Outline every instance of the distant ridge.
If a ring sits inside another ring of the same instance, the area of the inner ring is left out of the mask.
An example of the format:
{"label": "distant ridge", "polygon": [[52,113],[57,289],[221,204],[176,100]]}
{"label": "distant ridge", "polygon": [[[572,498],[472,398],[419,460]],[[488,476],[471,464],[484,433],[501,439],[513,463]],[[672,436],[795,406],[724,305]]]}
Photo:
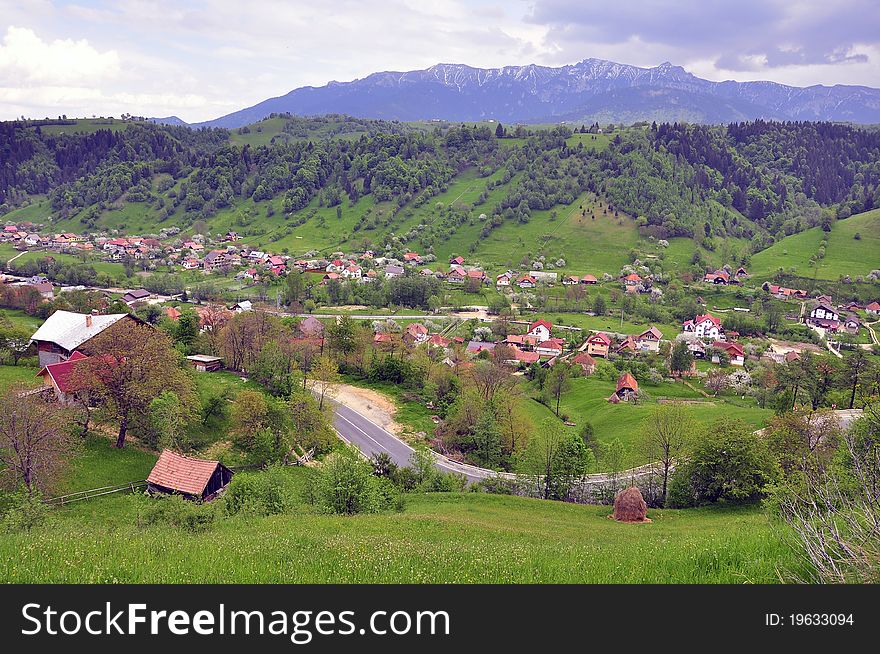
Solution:
{"label": "distant ridge", "polygon": [[178,126],[185,126],[189,124],[184,121],[176,116],[171,116],[167,117],[153,117],[147,118],[148,121],[156,124]]}
{"label": "distant ridge", "polygon": [[[553,67],[532,65],[485,69],[459,64],[437,64],[426,69],[406,72],[380,72],[349,82],[332,82],[320,87],[301,87],[281,96],[194,126],[234,128],[257,122],[271,113],[290,113],[296,115],[348,114],[356,117],[406,121],[438,119],[457,121],[498,120],[504,122],[632,122],[644,120],[720,123],[757,119],[846,121],[857,123],[880,123],[880,89],[847,85],[795,87],[767,81],[745,82],[704,80],[668,62],[649,69],[597,59],[586,59],[575,64]],[[167,124],[185,124],[176,117],[150,119]]]}

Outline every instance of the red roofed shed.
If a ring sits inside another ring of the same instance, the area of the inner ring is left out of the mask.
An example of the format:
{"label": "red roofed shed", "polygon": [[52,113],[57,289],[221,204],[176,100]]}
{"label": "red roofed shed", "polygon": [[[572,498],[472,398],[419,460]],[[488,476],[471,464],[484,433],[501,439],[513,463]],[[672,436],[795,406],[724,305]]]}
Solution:
{"label": "red roofed shed", "polygon": [[218,461],[203,460],[187,457],[167,449],[163,451],[147,479],[149,493],[182,494],[186,499],[211,500],[224,488],[229,484],[233,474],[231,470]]}

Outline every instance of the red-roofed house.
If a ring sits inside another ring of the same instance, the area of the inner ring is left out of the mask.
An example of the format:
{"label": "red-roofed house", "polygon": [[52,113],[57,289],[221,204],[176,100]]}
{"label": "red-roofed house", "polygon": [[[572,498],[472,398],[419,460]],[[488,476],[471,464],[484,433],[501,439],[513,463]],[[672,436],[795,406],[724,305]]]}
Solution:
{"label": "red-roofed house", "polygon": [[553,357],[562,355],[565,343],[564,339],[555,338],[551,338],[543,341],[538,344],[535,350],[536,353],[542,356],[548,356]]}
{"label": "red-roofed house", "polygon": [[428,330],[422,323],[411,323],[405,328],[403,336],[404,340],[408,343],[416,345],[425,342],[428,338]]}
{"label": "red-roofed house", "polygon": [[607,358],[612,342],[611,338],[607,334],[600,332],[601,333],[594,334],[587,338],[586,343],[586,350],[589,355]]}
{"label": "red-roofed house", "polygon": [[722,333],[720,319],[715,317],[710,314],[698,315],[695,319],[687,321],[683,324],[683,331],[688,332],[694,332],[699,338],[707,340],[715,340],[719,339]]}
{"label": "red-roofed house", "polygon": [[551,338],[552,324],[551,322],[541,319],[530,324],[527,335],[533,337],[540,343]]}
{"label": "red-roofed house", "polygon": [[866,312],[870,314],[875,316],[880,315],[880,303],[875,301],[868,304],[865,308]]}
{"label": "red-roofed house", "polygon": [[[744,364],[745,354],[742,346],[738,343],[722,341],[715,341],[712,346],[715,348],[725,351],[729,356],[731,365],[743,366]],[[718,363],[719,361],[713,356],[713,362]]]}
{"label": "red-roofed house", "polygon": [[623,401],[629,401],[637,398],[639,393],[638,383],[631,373],[625,372],[618,379],[615,392],[608,398],[608,402],[616,403]]}
{"label": "red-roofed house", "polygon": [[536,278],[530,275],[525,274],[516,279],[516,285],[521,288],[533,288],[536,286],[537,282]]}
{"label": "red-roofed house", "polygon": [[147,479],[148,484],[147,489],[149,493],[178,494],[183,495],[186,499],[208,501],[216,497],[229,483],[233,474],[231,470],[218,461],[204,460],[187,457],[169,450],[163,450]]}
{"label": "red-roofed house", "polygon": [[77,391],[83,390],[77,382],[74,371],[79,362],[89,358],[76,349],[66,361],[50,364],[42,368],[37,375],[43,379],[44,386],[53,389],[60,404],[69,405],[75,400]]}
{"label": "red-roofed house", "polygon": [[581,366],[582,369],[585,374],[590,375],[595,371],[596,363],[595,359],[586,352],[580,352],[571,360],[572,364]]}
{"label": "red-roofed house", "polygon": [[174,307],[167,307],[164,311],[165,315],[170,319],[174,321],[180,320],[181,312]]}
{"label": "red-roofed house", "polygon": [[580,278],[580,284],[597,284],[598,282],[597,278],[591,274],[587,274]]}

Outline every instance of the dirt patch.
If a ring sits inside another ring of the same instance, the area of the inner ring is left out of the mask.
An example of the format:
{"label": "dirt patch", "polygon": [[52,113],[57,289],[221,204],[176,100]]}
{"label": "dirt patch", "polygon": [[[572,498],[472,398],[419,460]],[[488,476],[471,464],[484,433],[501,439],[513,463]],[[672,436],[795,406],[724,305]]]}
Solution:
{"label": "dirt patch", "polygon": [[345,384],[336,384],[327,391],[327,395],[331,398],[363,415],[376,424],[399,437],[405,430],[404,426],[394,420],[397,408],[392,400],[376,391]]}
{"label": "dirt patch", "polygon": [[823,352],[822,348],[813,344],[779,340],[771,338],[769,340],[772,350],[780,354],[786,354],[793,351],[798,353],[807,352],[818,354]]}

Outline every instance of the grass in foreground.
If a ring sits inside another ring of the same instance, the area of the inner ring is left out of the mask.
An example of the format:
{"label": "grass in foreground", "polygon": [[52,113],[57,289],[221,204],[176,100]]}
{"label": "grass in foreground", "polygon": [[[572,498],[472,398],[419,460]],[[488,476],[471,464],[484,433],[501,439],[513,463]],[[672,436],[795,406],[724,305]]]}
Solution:
{"label": "grass in foreground", "polygon": [[[779,571],[796,563],[758,508],[651,511],[652,524],[622,525],[607,518],[611,508],[478,494],[435,494],[410,497],[404,513],[348,517],[316,515],[305,504],[286,516],[225,518],[208,531],[195,534],[169,527],[135,527],[132,498],[114,496],[55,511],[53,524],[33,533],[0,536],[0,582],[102,583],[130,582],[161,583],[616,583],[777,583]],[[296,469],[290,474],[307,475],[306,470]]]}

